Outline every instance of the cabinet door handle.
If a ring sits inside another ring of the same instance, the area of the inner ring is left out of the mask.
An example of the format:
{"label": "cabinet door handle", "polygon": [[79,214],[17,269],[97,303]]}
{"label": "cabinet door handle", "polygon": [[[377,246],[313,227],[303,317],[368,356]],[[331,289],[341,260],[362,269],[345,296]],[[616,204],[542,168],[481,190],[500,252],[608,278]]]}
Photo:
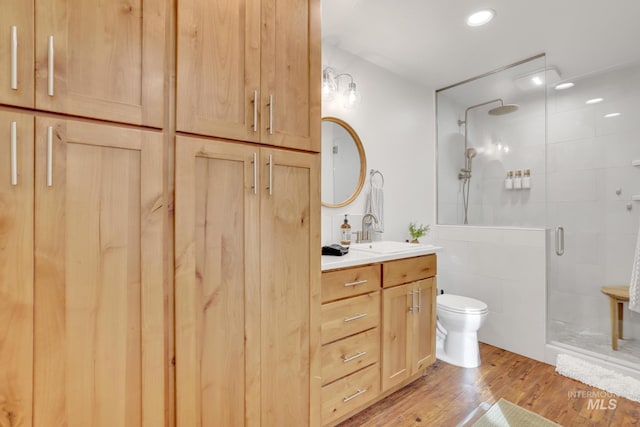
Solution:
{"label": "cabinet door handle", "polygon": [[557,227],[555,233],[555,243],[556,247],[555,251],[558,256],[562,256],[564,253],[564,231],[563,227]]}
{"label": "cabinet door handle", "polygon": [[420,314],[421,310],[422,301],[421,294],[421,289],[419,289],[417,290],[418,296],[418,305],[417,310]]}
{"label": "cabinet door handle", "polygon": [[18,90],[18,35],[16,26],[11,26],[11,36],[10,69],[11,74],[10,77],[10,84],[12,90]]}
{"label": "cabinet door handle", "polygon": [[412,290],[408,295],[412,296],[411,297],[411,304],[409,308],[408,307],[408,311],[413,312],[415,307],[415,292]]}
{"label": "cabinet door handle", "polygon": [[52,187],[53,183],[53,127],[49,126],[47,129],[47,179],[46,177],[48,187]]}
{"label": "cabinet door handle", "polygon": [[344,322],[346,323],[349,322],[366,317],[367,315],[367,313],[363,313],[350,317],[344,318]]}
{"label": "cabinet door handle", "polygon": [[359,285],[368,283],[368,280],[361,280],[359,281],[344,283],[344,287],[350,287]]}
{"label": "cabinet door handle", "polygon": [[349,396],[345,396],[343,399],[343,403],[345,403],[367,392],[367,389],[359,389],[357,392]]}
{"label": "cabinet door handle", "polygon": [[258,169],[257,160],[257,153],[253,153],[253,162],[252,160],[253,168],[253,184],[252,188],[254,196],[256,193],[257,195],[257,173],[258,175],[257,167]]}
{"label": "cabinet door handle", "polygon": [[10,128],[10,152],[11,174],[11,185],[16,186],[18,182],[17,163],[17,122],[13,121],[12,120]]}
{"label": "cabinet door handle", "polygon": [[273,135],[273,95],[269,95],[269,104],[268,102],[269,110],[269,125],[268,127],[269,135]]}
{"label": "cabinet door handle", "polygon": [[365,351],[361,351],[349,357],[344,356],[342,357],[343,361],[343,363],[347,363],[358,358],[363,356],[367,354],[367,352]]}
{"label": "cabinet door handle", "polygon": [[257,133],[258,127],[258,123],[257,125],[258,117],[258,91],[254,89],[253,102],[253,131]]}
{"label": "cabinet door handle", "polygon": [[273,156],[269,154],[269,160],[268,164],[269,170],[269,184],[267,188],[269,192],[269,196],[273,194]]}
{"label": "cabinet door handle", "polygon": [[52,97],[54,96],[54,36],[50,34],[48,41],[48,95]]}

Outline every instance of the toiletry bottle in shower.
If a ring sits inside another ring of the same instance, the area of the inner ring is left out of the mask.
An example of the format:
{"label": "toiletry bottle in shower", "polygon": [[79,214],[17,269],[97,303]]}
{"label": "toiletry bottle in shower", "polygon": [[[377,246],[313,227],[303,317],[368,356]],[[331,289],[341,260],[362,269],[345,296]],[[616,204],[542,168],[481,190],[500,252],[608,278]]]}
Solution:
{"label": "toiletry bottle in shower", "polygon": [[516,189],[521,189],[522,187],[522,172],[521,170],[517,170],[515,173],[515,176],[513,180],[513,188]]}
{"label": "toiletry bottle in shower", "polygon": [[510,190],[513,189],[513,171],[508,171],[504,182],[504,186],[506,190]]}
{"label": "toiletry bottle in shower", "polygon": [[531,187],[531,183],[530,170],[525,168],[524,173],[522,180],[522,188],[525,189],[530,189]]}
{"label": "toiletry bottle in shower", "polygon": [[351,233],[351,227],[348,221],[348,218],[346,213],[345,216],[344,221],[341,227],[341,244],[346,246],[350,245]]}

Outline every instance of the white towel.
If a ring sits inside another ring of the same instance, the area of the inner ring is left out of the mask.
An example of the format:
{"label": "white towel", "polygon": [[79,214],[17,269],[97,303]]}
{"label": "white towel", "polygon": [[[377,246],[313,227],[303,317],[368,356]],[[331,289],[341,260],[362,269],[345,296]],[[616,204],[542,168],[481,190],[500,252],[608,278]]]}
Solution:
{"label": "white towel", "polygon": [[633,261],[633,265],[630,286],[629,292],[630,300],[629,305],[629,309],[640,313],[640,230],[639,228],[637,242]]}
{"label": "white towel", "polygon": [[[378,224],[373,228],[378,232],[384,232],[384,195],[382,187],[372,181],[370,185],[370,191],[367,198],[366,203],[365,209],[366,213],[372,213],[376,216],[378,220]],[[371,219],[366,221],[371,222]]]}

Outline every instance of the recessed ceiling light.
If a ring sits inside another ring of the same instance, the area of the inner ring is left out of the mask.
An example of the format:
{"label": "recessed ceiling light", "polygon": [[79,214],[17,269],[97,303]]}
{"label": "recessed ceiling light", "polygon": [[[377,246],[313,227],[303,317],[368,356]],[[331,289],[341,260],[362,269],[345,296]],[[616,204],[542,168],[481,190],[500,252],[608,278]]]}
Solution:
{"label": "recessed ceiling light", "polygon": [[542,78],[543,77],[537,76],[533,76],[531,80],[533,84],[534,84],[537,86],[541,86],[544,82]]}
{"label": "recessed ceiling light", "polygon": [[574,86],[574,83],[570,82],[564,82],[566,83],[562,83],[555,86],[555,90],[563,90],[568,89]]}
{"label": "recessed ceiling light", "polygon": [[616,117],[621,115],[621,113],[617,112],[613,112],[615,113],[611,113],[604,115],[605,118],[609,118]]}
{"label": "recessed ceiling light", "polygon": [[466,21],[466,25],[473,27],[485,25],[493,19],[496,13],[493,9],[486,9],[485,10],[481,10],[474,13],[469,16]]}
{"label": "recessed ceiling light", "polygon": [[593,104],[599,103],[603,101],[605,99],[601,98],[594,98],[586,101],[585,103],[590,105]]}

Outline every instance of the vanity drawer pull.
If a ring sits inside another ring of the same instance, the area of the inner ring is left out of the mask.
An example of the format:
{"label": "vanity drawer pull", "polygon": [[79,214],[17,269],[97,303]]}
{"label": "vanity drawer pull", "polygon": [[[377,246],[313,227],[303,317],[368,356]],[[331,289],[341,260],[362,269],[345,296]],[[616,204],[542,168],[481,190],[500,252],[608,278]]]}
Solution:
{"label": "vanity drawer pull", "polygon": [[349,322],[366,317],[369,314],[365,313],[364,313],[349,317],[344,318],[344,323]]}
{"label": "vanity drawer pull", "polygon": [[361,357],[367,354],[367,352],[365,351],[361,351],[349,357],[343,356],[343,363],[347,363],[351,361]]}
{"label": "vanity drawer pull", "polygon": [[359,281],[352,282],[346,283],[344,283],[344,287],[350,287],[359,285],[368,283],[368,280],[361,280]]}
{"label": "vanity drawer pull", "polygon": [[357,392],[349,396],[344,397],[343,399],[343,403],[345,403],[353,399],[358,397],[367,392],[367,389],[359,389]]}

